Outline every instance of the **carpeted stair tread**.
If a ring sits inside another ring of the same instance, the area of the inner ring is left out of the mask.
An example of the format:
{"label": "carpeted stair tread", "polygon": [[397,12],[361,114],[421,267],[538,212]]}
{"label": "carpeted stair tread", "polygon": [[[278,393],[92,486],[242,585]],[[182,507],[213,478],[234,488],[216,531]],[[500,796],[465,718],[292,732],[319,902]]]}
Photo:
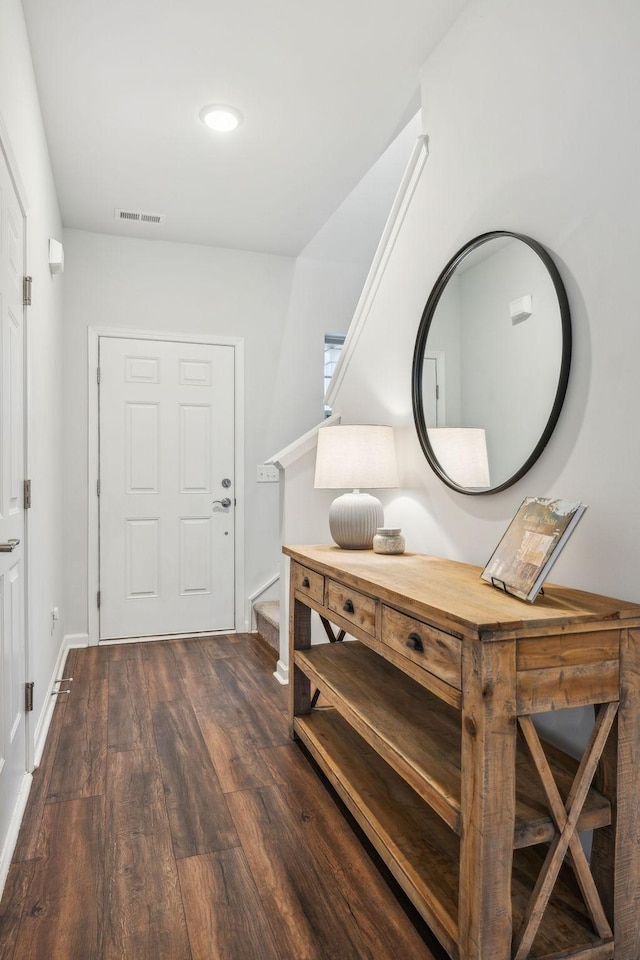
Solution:
{"label": "carpeted stair tread", "polygon": [[273,647],[279,651],[279,624],[280,620],[279,613],[279,601],[261,601],[254,604],[254,611],[256,619],[256,626],[258,631],[265,640]]}

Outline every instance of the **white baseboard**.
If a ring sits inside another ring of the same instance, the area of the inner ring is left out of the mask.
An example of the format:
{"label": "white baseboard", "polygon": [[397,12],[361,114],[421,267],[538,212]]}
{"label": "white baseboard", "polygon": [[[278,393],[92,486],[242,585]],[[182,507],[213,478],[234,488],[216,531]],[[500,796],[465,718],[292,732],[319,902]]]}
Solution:
{"label": "white baseboard", "polygon": [[282,660],[278,660],[276,671],[274,673],[274,677],[283,685],[287,685],[289,681],[289,667]]}
{"label": "white baseboard", "polygon": [[9,827],[0,856],[0,898],[2,895],[6,882],[17,840],[32,783],[32,775],[25,772]]}
{"label": "white baseboard", "polygon": [[88,633],[82,633],[80,634],[73,634],[65,635],[63,639],[63,645],[66,650],[73,648],[82,648],[90,646],[90,642]]}
{"label": "white baseboard", "polygon": [[34,767],[38,767],[40,764],[56,701],[52,695],[56,679],[62,677],[63,667],[70,649],[87,647],[89,642],[88,634],[71,634],[63,637],[41,712],[34,734]]}

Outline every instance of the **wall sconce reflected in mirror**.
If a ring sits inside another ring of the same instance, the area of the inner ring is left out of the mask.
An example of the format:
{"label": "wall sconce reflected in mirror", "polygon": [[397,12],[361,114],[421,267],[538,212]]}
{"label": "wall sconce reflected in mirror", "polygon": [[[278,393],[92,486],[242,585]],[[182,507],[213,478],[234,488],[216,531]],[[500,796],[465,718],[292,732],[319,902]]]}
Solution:
{"label": "wall sconce reflected in mirror", "polygon": [[49,268],[52,275],[62,273],[64,269],[64,252],[62,243],[50,237],[49,242]]}

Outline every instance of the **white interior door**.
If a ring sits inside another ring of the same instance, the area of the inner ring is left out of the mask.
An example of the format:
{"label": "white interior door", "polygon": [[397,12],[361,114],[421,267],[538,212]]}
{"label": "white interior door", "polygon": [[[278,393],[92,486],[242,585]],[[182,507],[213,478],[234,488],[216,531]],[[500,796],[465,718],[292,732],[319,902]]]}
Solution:
{"label": "white interior door", "polygon": [[0,425],[0,687],[2,698],[0,709],[0,843],[6,838],[9,825],[26,772],[25,670],[24,564],[24,338],[23,319],[24,219],[3,154],[0,149],[0,340],[1,360]]}
{"label": "white interior door", "polygon": [[100,507],[100,639],[182,634],[233,629],[235,604],[234,469],[234,346],[105,337],[99,337]]}

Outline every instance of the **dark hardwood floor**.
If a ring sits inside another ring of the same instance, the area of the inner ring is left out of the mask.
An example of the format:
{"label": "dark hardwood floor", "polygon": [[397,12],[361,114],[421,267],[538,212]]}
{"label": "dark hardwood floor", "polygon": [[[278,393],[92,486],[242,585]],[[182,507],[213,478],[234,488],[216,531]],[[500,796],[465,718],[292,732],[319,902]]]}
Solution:
{"label": "dark hardwood floor", "polygon": [[40,767],[37,771],[0,908],[0,960],[397,960],[431,960],[444,956],[371,849],[358,838],[343,807],[287,733],[286,692],[272,677],[275,661],[258,638],[242,635],[121,645],[70,651],[64,675],[73,675],[72,693],[58,701]]}

